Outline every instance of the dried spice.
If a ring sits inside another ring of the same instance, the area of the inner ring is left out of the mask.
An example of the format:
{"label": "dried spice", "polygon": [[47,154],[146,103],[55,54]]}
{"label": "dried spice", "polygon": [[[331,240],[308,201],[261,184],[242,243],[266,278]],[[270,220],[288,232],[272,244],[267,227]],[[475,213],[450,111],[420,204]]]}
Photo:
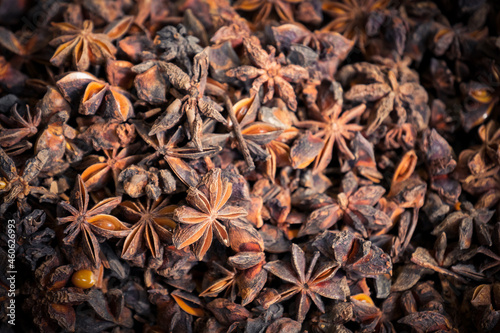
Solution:
{"label": "dried spice", "polygon": [[226,226],[217,219],[230,220],[247,215],[245,208],[226,205],[232,194],[232,184],[227,180],[221,180],[221,169],[213,169],[206,174],[196,188],[189,188],[186,200],[192,207],[186,206],[182,206],[176,209],[174,213],[174,219],[182,224],[187,224],[186,226],[182,226],[177,227],[173,236],[173,243],[179,250],[196,242],[193,250],[200,261],[203,257],[212,243],[213,234],[215,234],[218,240],[225,245],[229,246],[229,237],[227,231]]}
{"label": "dried spice", "polygon": [[[0,274],[0,331],[47,332],[266,332],[497,332],[500,328],[500,70],[500,4],[496,1],[282,0],[92,1],[34,2],[3,0],[0,6],[0,226],[0,267],[11,267]],[[11,301],[16,300],[16,327],[9,323]],[[14,293],[8,275],[17,274]]]}

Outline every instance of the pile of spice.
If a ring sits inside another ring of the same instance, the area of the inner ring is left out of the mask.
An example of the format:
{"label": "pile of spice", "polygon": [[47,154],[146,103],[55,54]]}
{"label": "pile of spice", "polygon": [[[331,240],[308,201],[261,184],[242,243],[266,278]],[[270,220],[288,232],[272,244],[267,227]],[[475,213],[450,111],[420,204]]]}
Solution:
{"label": "pile of spice", "polygon": [[343,332],[500,332],[500,2],[493,0],[236,0],[0,1],[0,301],[0,332],[245,332],[250,333]]}

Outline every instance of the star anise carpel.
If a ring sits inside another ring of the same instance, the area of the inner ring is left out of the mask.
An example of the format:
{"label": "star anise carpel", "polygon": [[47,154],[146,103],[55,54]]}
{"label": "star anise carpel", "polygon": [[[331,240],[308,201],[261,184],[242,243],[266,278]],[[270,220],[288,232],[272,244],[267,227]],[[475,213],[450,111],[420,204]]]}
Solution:
{"label": "star anise carpel", "polygon": [[145,205],[140,201],[126,201],[121,203],[120,207],[127,219],[134,223],[128,236],[124,239],[122,254],[122,258],[132,261],[144,267],[146,256],[146,249],[149,249],[154,259],[160,259],[163,255],[163,249],[162,244],[170,240],[172,236],[171,230],[175,228],[176,224],[173,220],[173,213],[177,206],[169,204],[168,200],[161,197],[154,201],[148,199]]}
{"label": "star anise carpel", "polygon": [[261,87],[265,87],[264,97],[261,102],[266,103],[272,99],[276,91],[279,96],[286,104],[289,109],[293,111],[297,110],[297,99],[293,87],[290,83],[296,83],[309,77],[308,71],[303,67],[291,64],[287,64],[283,53],[276,57],[276,49],[270,45],[268,54],[262,47],[249,38],[245,38],[243,41],[246,53],[253,66],[247,65],[242,66],[232,69],[227,72],[227,76],[231,77],[235,77],[244,82],[253,79],[252,86],[250,91],[251,95],[258,94]]}
{"label": "star anise carpel", "polygon": [[83,180],[78,174],[73,200],[74,204],[63,201],[58,204],[71,215],[57,218],[58,224],[68,224],[64,230],[65,236],[63,240],[64,244],[72,244],[79,235],[84,252],[96,267],[100,265],[100,248],[99,243],[109,238],[114,237],[122,238],[128,235],[130,231],[128,227],[110,213],[121,201],[121,197],[113,197],[102,200],[89,209],[90,198]]}
{"label": "star anise carpel", "polygon": [[246,210],[242,207],[227,205],[232,193],[232,183],[222,177],[220,169],[211,169],[203,178],[197,186],[189,188],[186,200],[190,206],[182,206],[176,209],[174,213],[174,219],[180,223],[174,232],[173,238],[173,242],[177,249],[181,249],[195,243],[194,251],[198,259],[202,260],[211,245],[214,233],[220,242],[226,246],[229,246],[229,238],[224,221],[231,224],[230,220],[248,215]]}
{"label": "star anise carpel", "polygon": [[484,208],[475,209],[470,202],[465,202],[460,204],[460,210],[449,214],[440,224],[436,226],[432,232],[433,235],[438,235],[445,231],[448,237],[457,236],[459,237],[459,249],[464,250],[471,247],[473,234],[475,234],[481,245],[488,246],[492,245],[491,233],[493,226],[488,223],[495,213]]}
{"label": "star anise carpel", "polygon": [[80,100],[78,111],[84,115],[94,115],[99,111],[105,117],[113,118],[117,122],[124,122],[128,119],[134,116],[134,110],[131,100],[131,95],[124,89],[111,83],[101,80],[86,72],[71,72],[56,82],[57,86],[61,91],[65,99],[73,103]]}
{"label": "star anise carpel", "polygon": [[335,262],[331,261],[328,263],[319,263],[320,252],[315,252],[306,270],[307,260],[304,252],[297,244],[292,244],[292,253],[291,264],[286,262],[278,261],[269,262],[264,266],[266,270],[275,275],[284,281],[288,282],[287,286],[283,286],[279,301],[284,301],[299,293],[296,303],[297,320],[302,323],[310,309],[311,299],[321,312],[325,313],[325,306],[320,296],[332,299],[341,300],[345,300],[349,294],[349,290],[346,278],[335,276],[339,267]]}

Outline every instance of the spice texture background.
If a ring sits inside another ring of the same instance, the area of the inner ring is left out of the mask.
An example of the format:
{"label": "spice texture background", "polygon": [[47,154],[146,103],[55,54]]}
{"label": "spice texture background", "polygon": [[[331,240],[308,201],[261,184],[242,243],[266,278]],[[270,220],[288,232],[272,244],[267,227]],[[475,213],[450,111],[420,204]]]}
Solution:
{"label": "spice texture background", "polygon": [[500,332],[500,2],[493,0],[136,0],[101,1],[97,0],[0,0],[0,332],[165,332],[326,333],[369,332]]}

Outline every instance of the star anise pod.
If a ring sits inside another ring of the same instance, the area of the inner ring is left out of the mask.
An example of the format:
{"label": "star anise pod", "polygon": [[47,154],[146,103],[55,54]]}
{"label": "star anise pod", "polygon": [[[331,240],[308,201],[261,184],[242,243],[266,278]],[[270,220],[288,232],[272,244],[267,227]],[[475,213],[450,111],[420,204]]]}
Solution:
{"label": "star anise pod", "polygon": [[377,26],[377,19],[380,20],[381,12],[387,9],[390,3],[388,0],[343,0],[339,1],[327,1],[323,2],[322,7],[325,12],[335,18],[322,29],[329,31],[334,31],[342,34],[349,39],[356,41],[360,49],[364,52],[367,45],[368,36],[373,34],[373,31],[367,31],[367,27],[372,29]]}
{"label": "star anise pod", "polygon": [[354,159],[354,156],[348,147],[346,140],[352,140],[357,132],[361,131],[364,127],[356,123],[349,123],[360,117],[364,112],[366,108],[363,103],[349,110],[342,112],[343,105],[342,100],[336,101],[329,105],[324,105],[317,116],[318,120],[307,120],[296,122],[296,126],[310,129],[316,132],[314,135],[324,140],[324,145],[315,160],[313,169],[316,174],[324,171],[330,163],[332,156],[335,145],[343,155],[342,157],[346,159]]}
{"label": "star anise pod", "polygon": [[140,146],[136,144],[127,147],[119,151],[117,149],[109,150],[103,150],[106,156],[105,158],[101,156],[94,155],[88,156],[84,162],[84,164],[89,165],[81,174],[82,179],[87,187],[87,190],[92,191],[102,189],[107,183],[111,175],[115,184],[115,190],[118,189],[119,184],[118,179],[120,172],[134,162],[138,162],[142,157],[134,154]]}
{"label": "star anise pod", "polygon": [[432,234],[437,236],[444,231],[448,237],[457,236],[459,237],[459,248],[462,250],[470,248],[472,242],[472,238],[475,230],[476,237],[481,245],[488,246],[492,245],[491,235],[493,226],[488,224],[495,212],[484,208],[480,209],[475,209],[470,202],[465,202],[460,205],[460,210],[449,214],[440,224],[436,226],[432,232]]}
{"label": "star anise pod", "polygon": [[62,257],[58,254],[49,258],[35,270],[36,284],[29,284],[23,290],[27,296],[26,302],[23,305],[23,309],[33,315],[34,322],[42,332],[55,332],[62,328],[68,331],[74,331],[76,322],[76,314],[73,306],[85,302],[89,297],[79,288],[66,286],[70,280],[74,270],[71,265],[63,265]]}
{"label": "star anise pod", "polygon": [[297,44],[301,44],[309,47],[318,52],[323,58],[327,53],[329,58],[335,57],[338,63],[344,60],[354,46],[354,42],[335,32],[325,31],[312,31],[299,24],[284,24],[280,26],[272,27],[273,37],[276,41],[280,50],[289,50],[292,45]]}
{"label": "star anise pod", "polygon": [[3,148],[7,148],[17,144],[22,140],[26,138],[29,138],[37,134],[39,126],[41,122],[41,110],[37,108],[36,112],[33,116],[28,105],[26,108],[24,115],[20,114],[17,108],[17,104],[11,108],[10,118],[0,113],[0,144]]}
{"label": "star anise pod", "polygon": [[115,59],[116,49],[111,41],[123,35],[128,29],[132,22],[131,17],[125,17],[114,24],[109,25],[104,33],[95,33],[93,21],[88,20],[84,21],[82,28],[77,27],[69,23],[52,23],[63,35],[52,40],[50,44],[58,47],[50,61],[54,66],[60,66],[64,64],[68,58],[72,58],[73,66],[79,71],[84,71],[88,69],[90,65],[97,65],[102,63],[107,59]]}
{"label": "star anise pod", "polygon": [[37,180],[38,175],[49,159],[49,153],[46,149],[39,152],[33,157],[27,160],[22,170],[17,169],[13,160],[0,147],[0,176],[0,193],[3,199],[0,208],[0,214],[4,214],[9,207],[16,201],[20,212],[28,212],[30,208],[26,198],[31,194],[44,194],[51,196],[45,188],[31,185]]}
{"label": "star anise pod", "polygon": [[499,88],[500,80],[500,68],[494,61],[482,71],[486,74],[480,74],[480,76],[486,78],[480,82],[476,81],[464,82],[460,85],[460,89],[465,97],[461,114],[462,125],[467,132],[473,128],[483,123],[494,111],[497,104],[500,99],[500,92]]}
{"label": "star anise pod", "polygon": [[488,28],[473,31],[468,27],[460,23],[452,26],[447,22],[443,24],[439,23],[435,23],[435,34],[432,39],[432,50],[436,56],[442,56],[445,54],[452,59],[462,59],[471,57],[475,48],[475,44],[479,43],[483,39],[487,37],[488,33]]}
{"label": "star anise pod", "polygon": [[342,231],[326,231],[315,238],[312,244],[322,253],[338,263],[347,274],[347,277],[352,280],[358,280],[360,277],[365,278],[376,278],[385,274],[391,274],[393,266],[390,257],[380,248],[371,242],[357,236],[352,232],[348,230]]}
{"label": "star anise pod", "polygon": [[223,220],[229,220],[248,215],[246,210],[241,207],[226,205],[231,196],[232,190],[232,183],[227,180],[222,178],[220,169],[213,169],[205,175],[196,188],[192,187],[188,190],[188,194],[186,199],[192,207],[186,206],[182,206],[175,210],[174,219],[182,224],[177,227],[174,233],[173,241],[178,250],[197,242],[193,250],[200,261],[201,261],[210,247],[214,233],[222,244],[229,246],[229,239],[226,227],[219,219]]}
{"label": "star anise pod", "polygon": [[192,64],[190,59],[197,54],[201,53],[204,49],[198,44],[199,40],[196,36],[188,35],[186,28],[181,24],[176,27],[172,26],[167,26],[157,32],[157,35],[154,42],[157,47],[165,52],[161,56],[161,60],[168,62],[173,60],[181,64],[182,68],[187,71],[190,77],[192,74]]}
{"label": "star anise pod", "polygon": [[286,300],[297,294],[300,294],[296,301],[297,315],[297,321],[303,322],[310,308],[311,299],[321,312],[325,313],[325,306],[320,296],[332,299],[345,300],[349,293],[346,277],[339,278],[336,273],[339,268],[335,262],[317,264],[320,257],[320,251],[315,252],[314,256],[311,260],[306,270],[306,256],[303,250],[297,244],[292,244],[292,257],[291,264],[280,261],[275,261],[268,263],[263,267],[271,273],[290,284],[283,287],[284,291],[280,295],[280,301]]}
{"label": "star anise pod", "polygon": [[258,44],[254,43],[253,39],[249,38],[245,38],[243,42],[247,55],[250,61],[254,66],[246,65],[232,69],[227,72],[227,76],[231,77],[235,77],[242,81],[253,80],[251,91],[251,95],[258,94],[262,86],[265,85],[266,91],[262,102],[266,103],[272,99],[276,91],[281,99],[285,102],[288,108],[294,112],[297,108],[297,102],[294,90],[290,82],[296,83],[309,77],[309,73],[305,68],[296,65],[286,64],[286,60],[283,54],[276,57],[276,51],[274,47],[269,47],[271,52],[267,52]]}
{"label": "star anise pod", "polygon": [[458,163],[462,169],[467,168],[467,175],[460,175],[461,180],[467,183],[467,176],[480,177],[485,174],[490,172],[496,167],[500,165],[500,126],[495,121],[491,121],[486,124],[481,126],[478,131],[479,136],[482,142],[482,144],[478,146],[474,146],[463,150],[460,154]]}
{"label": "star anise pod", "polygon": [[259,24],[263,24],[269,21],[269,17],[273,11],[277,14],[280,19],[284,21],[290,22],[294,21],[293,6],[294,5],[301,2],[301,0],[240,0],[232,6],[237,10],[248,11],[258,11],[254,18],[254,22],[258,22]]}
{"label": "star anise pod", "polygon": [[221,150],[221,148],[207,145],[199,151],[197,148],[187,146],[183,147],[176,147],[184,138],[182,129],[180,126],[169,138],[166,131],[161,131],[150,136],[152,130],[142,122],[135,121],[136,128],[142,139],[155,149],[157,153],[149,155],[146,159],[150,161],[162,156],[179,179],[187,185],[193,187],[197,185],[199,181],[199,177],[195,170],[187,163],[182,159],[197,159],[215,154]]}
{"label": "star anise pod", "polygon": [[330,228],[341,219],[347,224],[359,232],[366,238],[370,231],[382,230],[392,225],[391,219],[382,211],[374,207],[385,192],[383,187],[376,185],[358,186],[358,182],[352,172],[348,172],[343,178],[341,188],[341,193],[338,194],[336,202],[333,204],[324,206],[312,212],[299,232],[299,237],[304,235],[313,234]]}
{"label": "star anise pod", "polygon": [[111,210],[117,206],[121,201],[121,197],[114,197],[106,199],[98,203],[89,210],[89,195],[86,187],[80,175],[78,175],[73,199],[74,205],[64,201],[60,202],[60,206],[72,215],[57,218],[59,224],[69,224],[64,230],[66,237],[62,240],[66,244],[72,244],[79,235],[81,236],[81,242],[84,252],[96,267],[100,265],[100,249],[99,242],[112,237],[124,237],[128,235],[131,230],[115,217],[109,214]]}
{"label": "star anise pod", "polygon": [[139,201],[127,201],[120,204],[120,208],[124,210],[125,215],[134,222],[129,235],[125,238],[123,246],[122,257],[135,263],[142,267],[144,265],[146,257],[146,247],[155,259],[160,259],[163,255],[163,249],[162,244],[171,238],[171,230],[175,229],[176,224],[173,220],[173,213],[177,206],[168,204],[168,201],[160,197],[157,201],[148,200],[145,205]]}
{"label": "star anise pod", "polygon": [[186,117],[192,142],[199,151],[203,150],[201,141],[202,115],[212,118],[221,123],[227,126],[227,121],[220,113],[223,109],[220,105],[207,96],[205,96],[205,91],[208,83],[207,81],[209,65],[208,54],[205,50],[195,56],[192,70],[193,74],[191,77],[177,66],[171,63],[161,63],[160,65],[172,85],[187,94],[183,96],[180,92],[174,92],[176,99],[167,109],[163,115],[155,123],[150,131],[149,135],[154,135],[167,130],[171,128],[177,124],[184,114]]}
{"label": "star anise pod", "polygon": [[123,122],[134,115],[134,110],[130,98],[130,94],[125,90],[119,87],[100,80],[88,73],[84,72],[72,72],[57,81],[57,86],[61,91],[64,97],[69,101],[74,103],[78,100],[80,101],[78,112],[84,115],[92,115],[96,114],[98,110],[102,110],[103,116],[112,118],[119,122]]}

